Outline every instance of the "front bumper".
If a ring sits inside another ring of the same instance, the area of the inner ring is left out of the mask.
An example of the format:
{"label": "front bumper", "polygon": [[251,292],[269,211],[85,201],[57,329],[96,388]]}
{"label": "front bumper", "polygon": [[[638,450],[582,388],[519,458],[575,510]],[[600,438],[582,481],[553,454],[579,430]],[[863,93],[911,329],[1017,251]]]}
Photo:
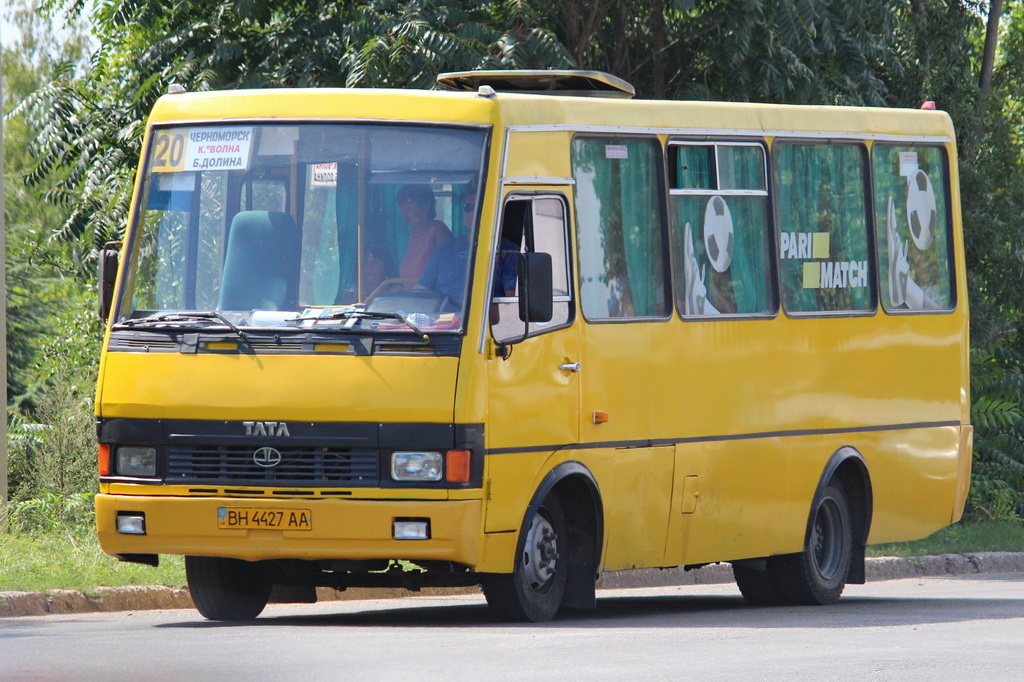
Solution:
{"label": "front bumper", "polygon": [[[482,524],[482,502],[478,500],[255,499],[247,498],[149,496],[98,494],[96,498],[96,517],[99,540],[103,551],[113,555],[163,554],[228,557],[253,561],[275,559],[388,559],[449,561],[473,567],[480,563]],[[218,526],[218,510],[223,507],[262,509],[309,509],[312,515],[311,530],[223,529]],[[431,532],[428,540],[396,540],[391,537],[394,520],[409,517],[429,519]],[[119,512],[145,515],[146,535],[128,535],[117,532],[116,519]]]}

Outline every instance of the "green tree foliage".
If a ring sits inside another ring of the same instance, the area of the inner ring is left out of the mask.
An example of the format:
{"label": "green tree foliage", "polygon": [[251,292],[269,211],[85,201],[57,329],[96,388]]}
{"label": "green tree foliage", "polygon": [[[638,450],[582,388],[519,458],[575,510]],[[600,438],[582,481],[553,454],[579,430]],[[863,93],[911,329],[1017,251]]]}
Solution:
{"label": "green tree foliage", "polygon": [[906,3],[895,0],[578,0],[536,6],[581,67],[610,71],[632,82],[641,96],[654,97],[743,100],[800,103],[885,104],[887,89],[881,75],[885,64],[893,63],[893,32]]}
{"label": "green tree foliage", "polygon": [[[34,168],[36,160],[29,148],[35,131],[24,117],[7,116],[4,127],[4,181],[7,247],[6,269],[8,318],[7,337],[8,401],[31,403],[39,385],[35,363],[38,348],[47,336],[56,316],[62,314],[70,297],[74,298],[86,282],[79,277],[80,247],[77,243],[58,243],[52,239],[52,228],[63,221],[63,210],[46,200],[46,193],[54,188],[53,182],[59,174],[33,186],[26,184],[25,177]],[[18,40],[5,42],[2,57],[6,109],[44,87],[58,70],[81,59],[85,46],[81,32],[71,27],[59,37],[49,23],[34,12],[29,4],[11,5],[9,17],[20,32]]]}
{"label": "green tree foliage", "polygon": [[1006,5],[999,50],[989,93],[959,84],[964,100],[957,106],[961,153],[960,162],[968,273],[972,310],[972,419],[976,425],[974,467],[971,502],[976,513],[991,517],[1005,516],[1007,510],[1024,517],[1024,317],[1024,235],[1019,224],[1024,199],[1024,110],[1024,6],[1018,2]]}

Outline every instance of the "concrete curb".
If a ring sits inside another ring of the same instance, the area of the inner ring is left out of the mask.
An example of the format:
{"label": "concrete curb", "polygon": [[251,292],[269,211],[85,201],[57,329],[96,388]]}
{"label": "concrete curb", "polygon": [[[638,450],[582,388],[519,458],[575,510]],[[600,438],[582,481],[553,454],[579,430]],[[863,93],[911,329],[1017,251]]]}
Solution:
{"label": "concrete curb", "polygon": [[[93,594],[86,595],[72,590],[54,590],[50,592],[0,592],[0,618],[27,616],[56,615],[165,609],[192,609],[193,605],[187,589],[155,586],[101,587]],[[1000,552],[985,552],[905,558],[889,557],[868,558],[866,562],[867,581],[876,581],[922,577],[957,576],[988,573],[1024,573],[1024,553]],[[645,569],[604,573],[598,581],[597,589],[612,589],[726,583],[734,581],[730,564],[713,564],[702,568],[689,571],[681,568],[663,569]],[[318,592],[319,601],[399,598],[417,595],[438,595],[475,592],[478,588],[426,589],[416,593],[401,589],[352,588],[343,592],[321,587]]]}
{"label": "concrete curb", "polygon": [[[985,552],[981,553],[953,554],[907,558],[891,557],[866,558],[866,577],[869,582],[927,576],[931,577],[954,576],[983,573],[1005,573],[1024,572],[1024,553],[1002,552]],[[598,588],[627,588],[722,583],[733,582],[732,565],[720,563],[687,572],[684,568],[660,569],[646,569],[608,573],[603,574],[598,582]]]}

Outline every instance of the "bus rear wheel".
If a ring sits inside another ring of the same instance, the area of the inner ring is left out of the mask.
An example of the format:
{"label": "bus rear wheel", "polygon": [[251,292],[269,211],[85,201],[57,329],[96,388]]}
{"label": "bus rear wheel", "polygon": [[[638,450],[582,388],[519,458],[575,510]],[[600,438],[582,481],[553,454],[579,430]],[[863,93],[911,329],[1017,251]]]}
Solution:
{"label": "bus rear wheel", "polygon": [[191,597],[198,611],[207,619],[222,621],[243,621],[255,619],[263,610],[268,602],[273,585],[269,574],[266,569],[258,564],[235,559],[208,557],[185,556],[186,577]]}
{"label": "bus rear wheel", "polygon": [[563,511],[557,495],[552,494],[524,521],[514,568],[512,574],[491,574],[483,582],[483,589],[488,605],[500,616],[513,620],[539,622],[551,620],[560,608],[566,590],[567,574],[567,532]]}
{"label": "bus rear wheel", "polygon": [[775,584],[786,603],[795,604],[814,604],[825,605],[835,603],[843,592],[850,568],[853,554],[853,529],[851,508],[842,481],[832,480],[816,499],[812,508],[810,528],[804,551],[796,554],[771,557],[768,570],[773,574]]}
{"label": "bus rear wheel", "polygon": [[751,604],[761,606],[778,605],[784,603],[783,597],[776,586],[774,576],[768,570],[733,564],[732,568],[735,581],[744,599]]}

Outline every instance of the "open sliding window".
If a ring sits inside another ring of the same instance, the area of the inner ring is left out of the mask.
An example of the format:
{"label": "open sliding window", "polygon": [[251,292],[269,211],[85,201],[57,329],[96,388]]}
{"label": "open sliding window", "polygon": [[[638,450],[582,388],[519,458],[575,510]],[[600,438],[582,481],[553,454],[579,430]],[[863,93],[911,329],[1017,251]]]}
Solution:
{"label": "open sliding window", "polygon": [[670,191],[673,220],[673,241],[677,306],[682,316],[695,317],[732,315],[743,316],[771,315],[777,308],[771,279],[767,181],[764,145],[757,143],[671,142],[669,149]]}
{"label": "open sliding window", "polygon": [[948,163],[943,148],[936,146],[912,146],[877,143],[872,148],[873,181],[882,306],[888,312],[940,312],[952,310],[955,306],[952,243],[952,218],[950,208]]}
{"label": "open sliding window", "polygon": [[774,195],[779,235],[779,256],[783,306],[788,314],[871,314],[875,309],[873,264],[869,235],[866,148],[860,143],[787,141],[774,143]]}
{"label": "open sliding window", "polygon": [[[573,312],[565,199],[560,195],[512,194],[506,198],[502,213],[501,236],[492,267],[490,318],[494,340],[500,344],[516,342],[527,337],[549,332],[569,325],[573,319]],[[552,267],[552,319],[542,322],[525,322],[520,315],[519,298],[522,283],[519,270],[521,253],[545,253],[550,256]]]}

